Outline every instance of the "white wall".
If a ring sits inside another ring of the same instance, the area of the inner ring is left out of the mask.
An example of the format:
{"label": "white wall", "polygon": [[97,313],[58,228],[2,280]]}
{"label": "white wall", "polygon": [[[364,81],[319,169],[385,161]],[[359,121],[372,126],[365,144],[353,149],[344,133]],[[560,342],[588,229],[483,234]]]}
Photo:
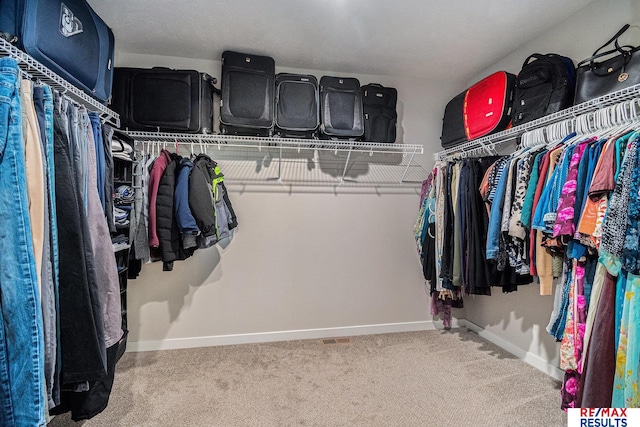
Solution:
{"label": "white wall", "polygon": [[[141,277],[129,283],[130,349],[164,348],[291,337],[308,338],[341,332],[323,328],[366,327],[348,330],[344,333],[370,332],[366,325],[400,324],[397,328],[421,328],[429,325],[428,303],[411,233],[417,211],[418,197],[416,188],[388,192],[362,188],[351,191],[333,188],[331,192],[309,191],[303,188],[284,189],[276,186],[262,186],[258,189],[231,188],[231,198],[240,220],[239,231],[228,246],[199,251],[194,258],[176,264],[174,272],[162,272],[159,264],[145,265]],[[377,76],[357,76],[362,83],[377,82],[397,88],[399,93],[399,134],[401,142],[424,144],[425,154],[418,160],[428,170],[433,162],[432,153],[438,151],[442,112],[447,101],[467,86],[496,70],[504,69],[517,74],[524,59],[533,52],[564,54],[578,61],[587,57],[626,22],[637,23],[640,19],[640,4],[632,0],[599,0],[589,5],[561,25],[528,43],[468,82],[437,82]],[[466,297],[464,311],[455,311],[456,317],[464,317],[482,328],[481,333],[541,367],[546,364],[559,366],[558,346],[545,330],[553,304],[552,298],[540,296],[537,284],[530,284],[511,294],[502,295],[497,287],[492,297]],[[116,56],[117,66],[192,68],[220,77],[220,62],[120,53]],[[313,75],[340,75],[339,70],[311,70]],[[639,45],[640,30],[633,29],[629,39]],[[283,71],[310,72],[306,70],[277,69]],[[278,334],[287,331],[302,331],[297,334]]]}
{"label": "white wall", "polygon": [[[305,338],[377,331],[431,327],[428,301],[412,236],[419,200],[419,186],[390,190],[370,188],[332,188],[328,191],[294,187],[285,189],[276,185],[251,188],[230,186],[230,196],[240,224],[236,235],[226,248],[219,247],[197,251],[193,258],[175,264],[174,272],[163,272],[160,264],[145,265],[139,278],[129,282],[128,292],[130,340],[129,349],[166,348],[284,338]],[[375,82],[398,88],[399,142],[425,145],[425,153],[419,161],[430,168],[434,151],[438,151],[442,111],[447,100],[454,95],[456,84],[375,76],[356,76],[362,83]],[[116,57],[117,66],[192,68],[220,77],[221,62],[120,53]],[[310,72],[318,77],[325,75],[344,75],[337,71],[316,71]],[[326,328],[349,328],[357,329],[321,331]],[[381,328],[365,328],[369,325],[388,325]],[[299,333],[280,334],[287,331],[304,331]],[[282,71],[309,72],[305,70],[278,70]]]}
{"label": "white wall", "polygon": [[[526,353],[533,359],[559,366],[559,346],[545,330],[553,307],[553,296],[539,296],[539,286],[536,284],[520,287],[517,292],[510,294],[501,294],[499,288],[494,289],[495,296],[487,297],[476,296],[465,300],[465,313],[468,320],[484,329],[485,336],[509,343],[518,353]],[[473,79],[470,84],[498,70],[504,70],[517,74],[527,56],[534,52],[543,53],[558,53],[572,58],[576,63],[588,57],[601,45],[616,33],[625,23],[638,24],[640,20],[640,2],[632,0],[599,0],[588,5],[582,10],[556,28],[531,41]],[[624,37],[634,45],[640,45],[640,28],[631,28]]]}

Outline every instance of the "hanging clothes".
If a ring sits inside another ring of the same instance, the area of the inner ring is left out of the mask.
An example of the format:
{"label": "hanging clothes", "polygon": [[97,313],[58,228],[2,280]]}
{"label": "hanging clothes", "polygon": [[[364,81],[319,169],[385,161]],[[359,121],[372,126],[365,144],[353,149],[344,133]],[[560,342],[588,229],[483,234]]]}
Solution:
{"label": "hanging clothes", "polygon": [[43,322],[37,273],[29,213],[27,179],[25,167],[25,150],[23,142],[22,119],[19,91],[20,84],[18,67],[15,61],[8,58],[0,58],[0,126],[3,130],[0,134],[0,180],[3,184],[0,190],[0,216],[4,231],[0,235],[1,255],[0,296],[2,303],[0,313],[0,341],[6,344],[0,346],[0,426],[44,426],[47,401],[44,371],[44,347]]}
{"label": "hanging clothes", "polygon": [[465,272],[466,276],[466,285],[465,290],[466,294],[491,295],[491,267],[482,255],[487,243],[487,231],[489,223],[489,218],[482,195],[478,190],[488,169],[493,162],[493,158],[483,158],[468,161],[469,173],[467,181],[462,184],[467,202],[465,211],[465,229],[467,233],[465,251],[467,260]]}
{"label": "hanging clothes", "polygon": [[[150,258],[150,246],[161,256],[168,271],[174,260],[184,259],[199,248],[209,247],[231,236],[238,223],[220,168],[205,154],[191,160],[165,151],[153,159],[134,153],[132,140],[102,122],[99,116],[43,84],[20,79],[21,73],[14,58],[0,58],[0,147],[0,216],[4,231],[0,236],[1,255],[0,294],[0,374],[0,426],[45,426],[49,416],[70,411],[72,420],[89,419],[105,409],[114,380],[116,363],[124,351],[127,332],[121,305],[121,278],[114,251],[120,254],[131,245],[130,255],[138,262],[138,268],[129,268],[127,275],[139,272],[143,261]],[[131,185],[114,187],[114,157],[132,162],[134,173]],[[127,236],[117,227],[126,223],[131,234]],[[198,220],[206,227],[204,233],[198,226]],[[120,151],[111,148],[119,144]]]}
{"label": "hanging clothes", "polygon": [[58,321],[58,310],[59,302],[58,289],[59,285],[57,220],[55,201],[55,181],[53,138],[53,96],[49,87],[44,85],[40,85],[33,88],[33,99],[40,132],[40,139],[44,172],[45,198],[45,214],[42,277],[42,304],[45,346],[45,379],[47,387],[48,410],[59,404],[59,380],[60,364],[58,356],[58,338],[59,334]]}
{"label": "hanging clothes", "polygon": [[60,273],[60,336],[62,365],[61,382],[67,387],[101,378],[106,372],[106,347],[104,341],[104,321],[99,299],[99,293],[84,201],[83,184],[77,180],[83,175],[76,171],[82,167],[79,145],[75,147],[69,135],[77,132],[73,128],[70,132],[68,109],[78,109],[60,97],[55,99],[56,109],[54,114],[56,190],[55,188],[59,233]]}
{"label": "hanging clothes", "polygon": [[[522,148],[510,155],[495,159],[479,173],[477,159],[437,163],[433,174],[442,173],[444,177],[433,179],[435,211],[433,218],[427,218],[428,192],[419,215],[424,215],[422,232],[434,229],[435,239],[423,233],[422,250],[423,271],[427,280],[432,279],[438,265],[443,265],[444,287],[455,278],[456,253],[464,254],[460,259],[460,281],[466,293],[486,293],[488,285],[502,287],[503,292],[510,292],[537,277],[542,295],[554,295],[554,303],[547,330],[561,345],[561,368],[566,371],[561,393],[563,409],[581,406],[596,407],[640,407],[638,361],[640,357],[640,288],[640,156],[637,151],[640,132],[626,130],[621,134],[578,136],[574,133],[559,141],[536,149]],[[477,200],[482,200],[486,223],[478,215]],[[478,272],[486,287],[480,286],[472,279]],[[477,269],[479,265],[488,266],[490,270]]]}
{"label": "hanging clothes", "polygon": [[[105,152],[104,148],[96,142],[95,135],[102,135],[101,123],[90,120],[91,115],[81,110],[79,115],[80,131],[78,135],[83,144],[86,144],[87,164],[87,218],[94,262],[96,279],[100,284],[98,295],[102,311],[105,352],[105,369],[104,374],[90,380],[80,389],[62,391],[60,404],[52,410],[52,415],[71,411],[72,419],[76,421],[92,418],[106,408],[115,373],[116,355],[124,332],[122,328],[122,313],[120,295],[120,284],[108,225],[98,188],[106,184],[98,182],[97,175],[99,171],[96,155],[97,151]],[[99,138],[101,145],[103,140]]]}

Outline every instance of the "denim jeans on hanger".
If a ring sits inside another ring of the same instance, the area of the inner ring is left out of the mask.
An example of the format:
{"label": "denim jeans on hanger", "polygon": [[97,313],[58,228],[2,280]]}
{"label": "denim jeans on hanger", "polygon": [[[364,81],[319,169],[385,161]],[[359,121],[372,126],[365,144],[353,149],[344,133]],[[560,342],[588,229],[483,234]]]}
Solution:
{"label": "denim jeans on hanger", "polygon": [[76,179],[75,167],[71,153],[74,148],[69,139],[70,129],[67,125],[67,107],[71,107],[66,100],[55,99],[57,108],[54,113],[54,148],[56,199],[58,221],[59,253],[60,337],[62,366],[61,381],[65,388],[73,388],[74,384],[98,379],[106,374],[106,348],[104,342],[103,321],[99,298],[96,292],[97,282],[87,220],[79,186]]}
{"label": "denim jeans on hanger", "polygon": [[41,297],[43,316],[45,347],[45,377],[49,402],[49,408],[54,408],[53,391],[54,377],[56,368],[58,331],[57,327],[56,296],[54,278],[51,233],[52,226],[57,226],[51,220],[50,184],[48,163],[52,161],[47,155],[46,117],[44,103],[44,90],[42,86],[35,86],[33,90],[33,105],[37,120],[40,139],[40,146],[42,154],[42,165],[44,176],[44,195],[45,199],[44,208],[44,228],[43,253],[41,275],[42,279],[41,286]]}
{"label": "denim jeans on hanger", "polygon": [[19,72],[15,61],[9,58],[0,58],[0,184],[0,221],[3,231],[0,235],[0,297],[1,301],[0,320],[0,410],[0,425],[7,427],[16,426],[42,426],[46,424],[45,416],[46,402],[44,378],[44,354],[42,316],[29,218],[24,149],[22,137],[21,110],[18,92]]}
{"label": "denim jeans on hanger", "polygon": [[52,395],[54,405],[60,404],[60,382],[61,360],[60,333],[59,298],[59,247],[57,221],[57,210],[55,192],[55,173],[54,150],[54,99],[52,89],[48,86],[43,84],[43,94],[45,118],[46,148],[46,156],[48,160],[49,198],[50,201],[51,237],[53,271],[55,298],[57,340],[56,355],[56,362],[54,376]]}

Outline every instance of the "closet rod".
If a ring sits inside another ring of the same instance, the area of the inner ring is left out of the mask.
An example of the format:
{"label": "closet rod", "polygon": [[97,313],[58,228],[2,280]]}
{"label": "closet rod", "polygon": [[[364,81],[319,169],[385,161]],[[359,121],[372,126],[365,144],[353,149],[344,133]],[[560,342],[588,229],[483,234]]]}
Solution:
{"label": "closet rod", "polygon": [[61,77],[27,54],[0,37],[0,57],[10,57],[16,60],[20,69],[30,77],[48,85],[53,89],[66,96],[75,102],[86,107],[87,109],[99,113],[103,120],[119,127],[120,123],[119,115]]}
{"label": "closet rod", "polygon": [[440,151],[435,154],[435,160],[440,161],[450,158],[454,155],[475,150],[485,150],[489,151],[502,144],[512,141],[524,133],[547,126],[551,124],[566,120],[570,120],[574,121],[581,115],[588,113],[629,100],[640,97],[640,84],[638,84],[585,102],[566,109],[523,124],[491,135],[472,140],[451,148]]}

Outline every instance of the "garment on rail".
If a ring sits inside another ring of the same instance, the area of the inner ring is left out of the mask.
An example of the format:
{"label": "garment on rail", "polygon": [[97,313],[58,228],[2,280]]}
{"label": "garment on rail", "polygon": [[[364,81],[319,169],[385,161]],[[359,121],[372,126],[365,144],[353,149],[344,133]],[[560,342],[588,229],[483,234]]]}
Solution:
{"label": "garment on rail", "polygon": [[[562,390],[562,407],[635,407],[640,406],[638,361],[640,357],[640,277],[640,158],[639,151],[640,131],[628,130],[594,132],[590,135],[570,134],[558,141],[521,148],[509,155],[496,158],[468,158],[436,163],[429,178],[424,182],[419,214],[414,232],[424,274],[432,292],[443,302],[461,300],[464,294],[490,294],[491,287],[500,287],[503,292],[514,292],[521,286],[537,282],[541,295],[556,295],[547,330],[560,344],[561,368],[566,372]],[[438,314],[437,305],[432,298],[432,313]]]}
{"label": "garment on rail", "polygon": [[0,223],[3,231],[0,235],[1,256],[0,269],[0,334],[3,344],[0,351],[0,426],[45,425],[50,414],[72,409],[72,418],[78,419],[91,417],[103,409],[108,399],[108,392],[99,398],[84,399],[109,375],[108,350],[119,346],[123,337],[118,275],[106,214],[106,156],[110,155],[102,136],[102,124],[98,115],[88,111],[41,83],[25,79],[15,59],[0,58],[0,142]]}

